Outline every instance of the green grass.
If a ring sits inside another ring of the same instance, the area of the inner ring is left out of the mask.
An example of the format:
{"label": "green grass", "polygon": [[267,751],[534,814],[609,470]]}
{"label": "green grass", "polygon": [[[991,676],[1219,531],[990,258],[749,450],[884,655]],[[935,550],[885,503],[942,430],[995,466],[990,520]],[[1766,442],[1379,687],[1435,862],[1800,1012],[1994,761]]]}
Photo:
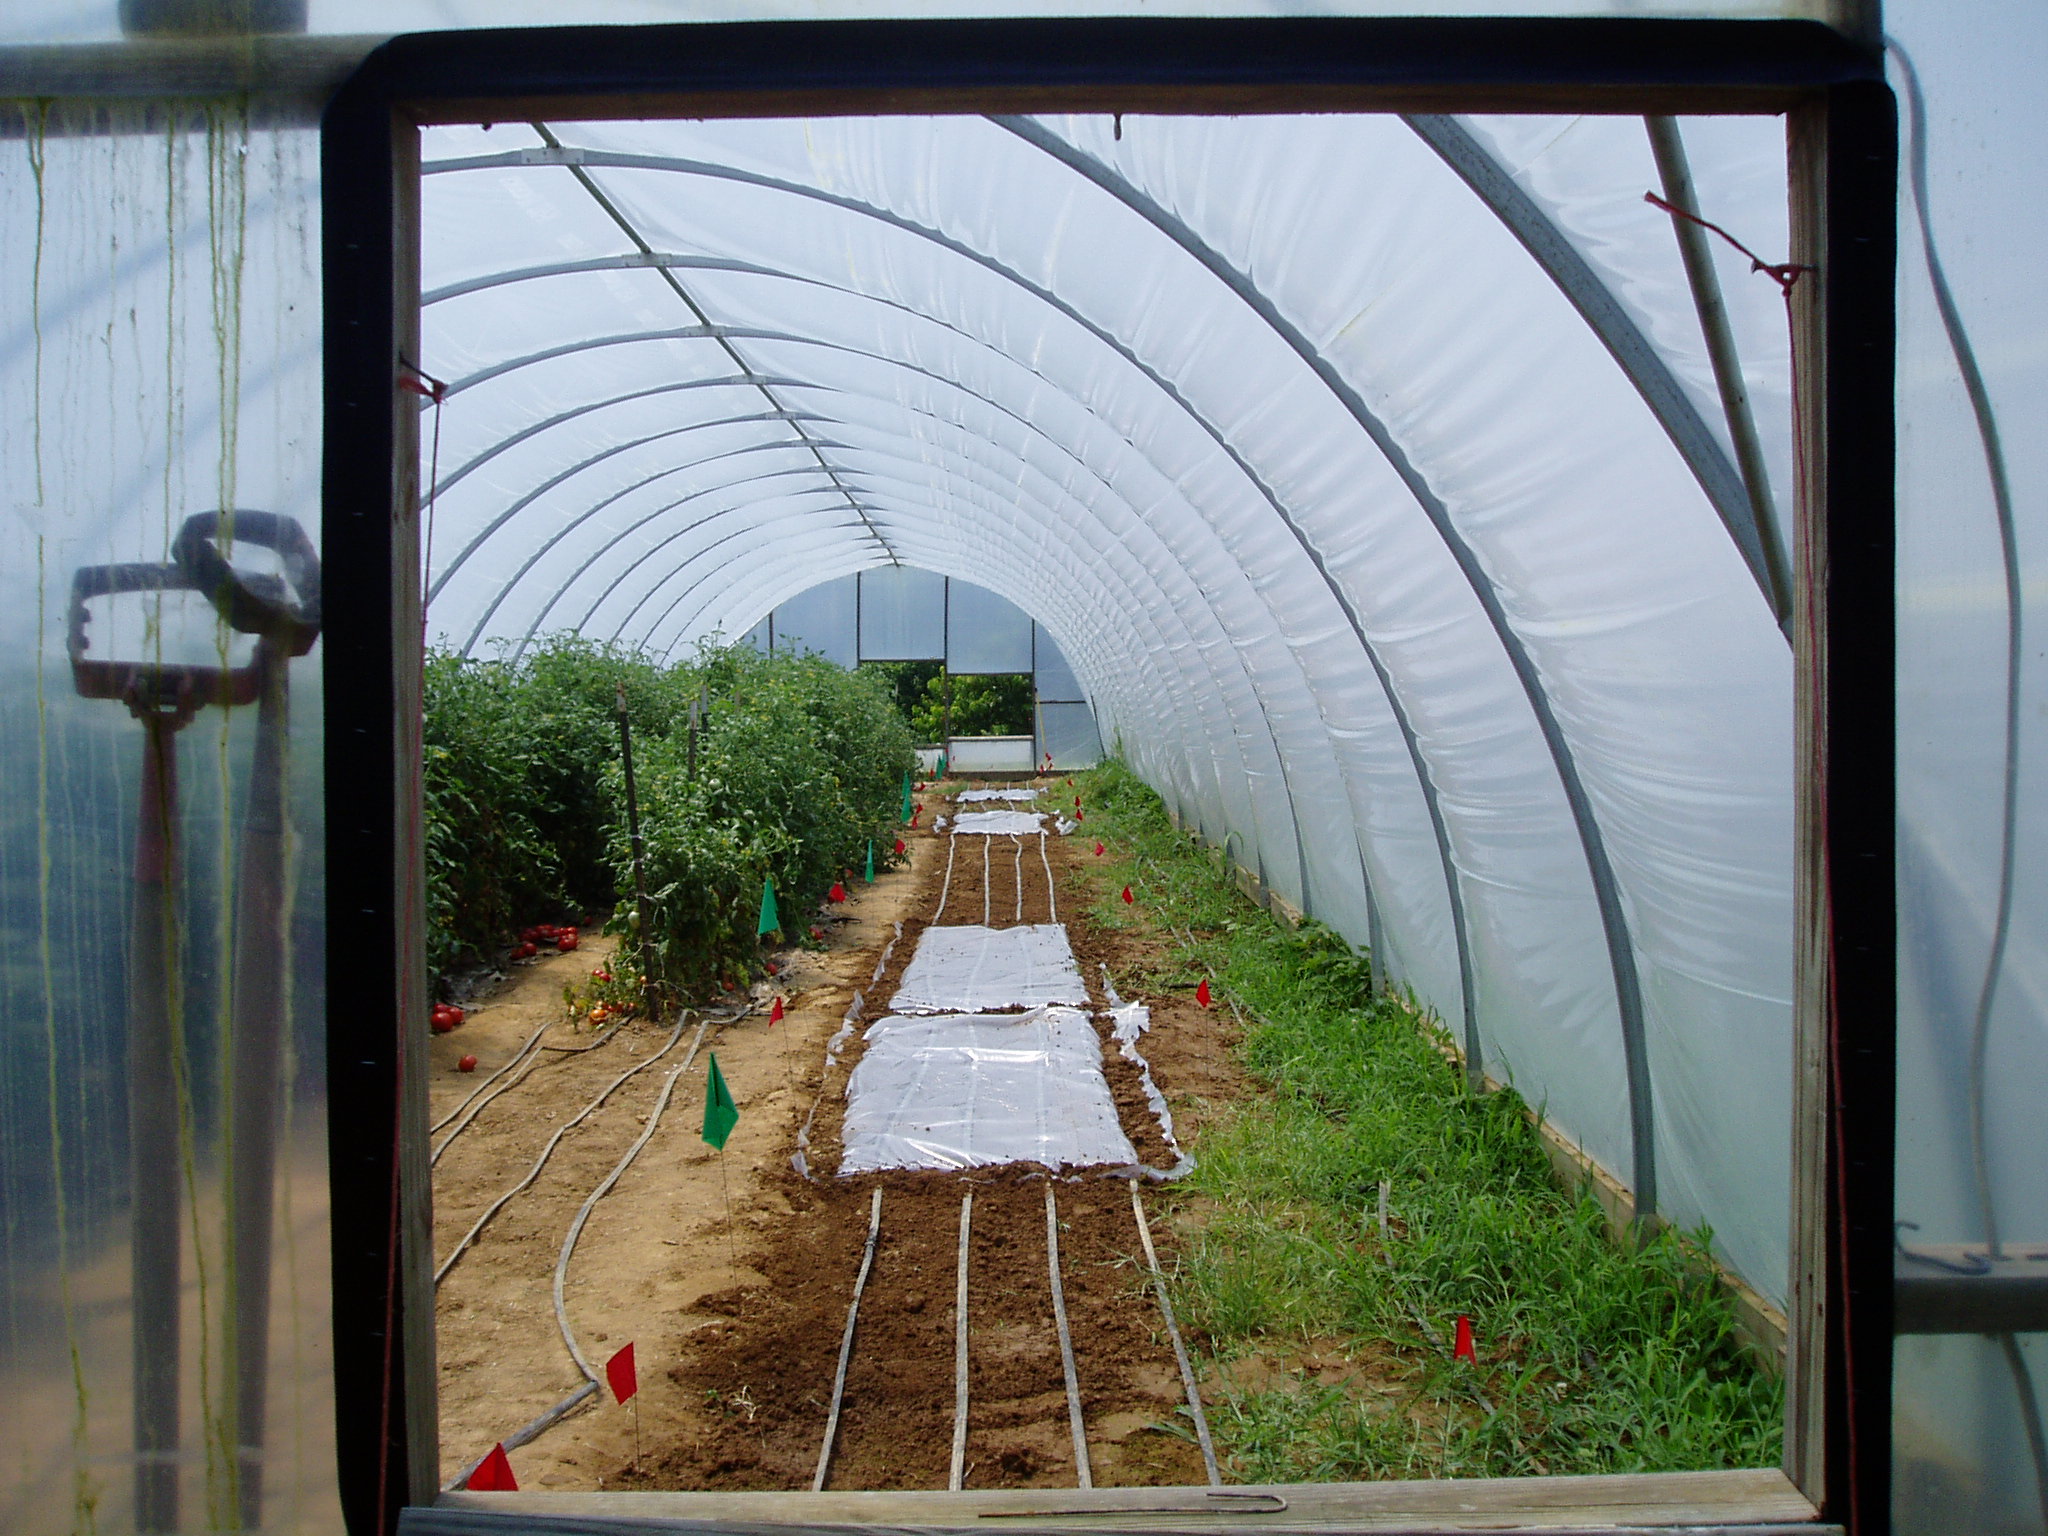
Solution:
{"label": "green grass", "polygon": [[[1212,1423],[1235,1476],[1251,1481],[1663,1471],[1776,1464],[1781,1452],[1782,1384],[1737,1345],[1731,1302],[1703,1260],[1709,1234],[1666,1231],[1631,1245],[1612,1240],[1596,1201],[1558,1188],[1523,1103],[1514,1092],[1469,1093],[1440,1026],[1405,999],[1371,992],[1365,960],[1319,924],[1288,930],[1236,892],[1219,857],[1174,830],[1156,796],[1115,761],[1086,776],[1087,828],[1115,845],[1093,918],[1108,928],[1151,927],[1170,943],[1170,956],[1144,975],[1118,979],[1124,991],[1152,995],[1211,976],[1218,1007],[1235,1007],[1245,1023],[1240,1063],[1267,1092],[1213,1114],[1196,1141],[1197,1172],[1180,1188],[1182,1240],[1175,1305],[1200,1336]],[[1456,1316],[1470,1315],[1478,1343],[1478,1367],[1450,1359]],[[1391,1181],[1392,1234],[1381,1241],[1376,1213],[1380,1180]],[[1127,880],[1139,905],[1119,899]]]}

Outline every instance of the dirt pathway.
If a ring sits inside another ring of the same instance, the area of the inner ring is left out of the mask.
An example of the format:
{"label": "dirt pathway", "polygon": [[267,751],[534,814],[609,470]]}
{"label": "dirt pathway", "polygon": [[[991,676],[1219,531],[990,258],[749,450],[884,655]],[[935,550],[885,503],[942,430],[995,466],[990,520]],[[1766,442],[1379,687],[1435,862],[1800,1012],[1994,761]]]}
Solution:
{"label": "dirt pathway", "polygon": [[[872,1188],[885,1188],[880,1240],[860,1317],[828,1487],[945,1488],[953,1433],[955,1264],[962,1193],[975,1191],[970,1258],[968,1487],[1074,1486],[1076,1472],[1049,1289],[1042,1169],[834,1178],[846,1075],[859,1057],[858,1038],[827,1071],[824,1047],[861,993],[861,1023],[876,1020],[945,890],[945,922],[1047,922],[1047,874],[1099,1008],[1102,963],[1154,1012],[1143,1049],[1184,1133],[1212,1102],[1238,1092],[1226,1019],[1145,987],[1157,952],[1144,937],[1090,925],[1092,838],[961,838],[947,877],[948,839],[923,830],[909,836],[912,866],[852,892],[824,953],[793,951],[780,978],[790,1016],[771,1030],[764,1014],[709,1030],[654,1139],[589,1221],[572,1261],[566,1299],[572,1325],[594,1363],[632,1339],[639,1362],[641,1455],[635,1466],[632,1412],[602,1398],[513,1455],[522,1486],[549,1488],[809,1488],[818,1461],[848,1299],[866,1238]],[[694,1021],[666,1060],[639,1073],[561,1143],[535,1186],[509,1203],[450,1272],[439,1293],[444,1478],[579,1383],[556,1328],[549,1282],[562,1237],[580,1204],[637,1135],[664,1076],[689,1048]],[[1057,1180],[1061,1270],[1096,1484],[1202,1482],[1177,1373],[1146,1279],[1126,1179],[1089,1175]],[[542,1144],[611,1080],[661,1047],[670,1031],[637,1023],[595,1048],[538,1066],[449,1147],[436,1170],[437,1254],[446,1257],[483,1208],[526,1173]],[[437,1068],[472,1050],[485,1074],[508,1058],[606,950],[595,945],[537,965],[435,1048]],[[1137,1076],[1097,1022],[1120,1118],[1146,1164],[1172,1163]],[[742,1114],[722,1160],[699,1139],[705,1062],[714,1049]],[[436,1071],[435,1119],[457,1105],[473,1079]],[[810,1180],[788,1161],[808,1119]],[[1154,1233],[1170,1251],[1168,1224],[1154,1216]]]}

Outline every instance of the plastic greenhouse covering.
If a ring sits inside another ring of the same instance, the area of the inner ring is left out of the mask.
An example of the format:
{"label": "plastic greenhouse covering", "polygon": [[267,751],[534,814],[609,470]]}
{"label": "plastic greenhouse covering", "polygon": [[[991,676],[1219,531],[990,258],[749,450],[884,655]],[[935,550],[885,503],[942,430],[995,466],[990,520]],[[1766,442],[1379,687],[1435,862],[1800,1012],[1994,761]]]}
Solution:
{"label": "plastic greenhouse covering", "polygon": [[[948,576],[1004,598],[1057,643],[1039,678],[1047,741],[1121,751],[1181,820],[1296,908],[1357,945],[1646,1209],[1711,1233],[1720,1260],[1773,1306],[1787,1302],[1791,1208],[1794,670],[1771,564],[1790,539],[1795,477],[1786,304],[1732,248],[1711,246],[1755,446],[1732,427],[1671,219],[1642,198],[1665,183],[1644,119],[1626,116],[1131,116],[494,123],[423,131],[421,368],[448,387],[422,414],[430,638],[481,656],[562,629],[668,656],[843,597],[856,572],[912,588]],[[136,1530],[137,1454],[183,1484],[187,1526],[235,1529],[260,1485],[264,1529],[337,1531],[328,1255],[320,707],[324,650],[259,649],[199,600],[192,515],[245,508],[320,532],[321,180],[317,129],[231,102],[79,108],[45,97],[0,111],[0,763],[0,1528]],[[1898,1219],[1907,1244],[2048,1244],[2048,864],[2042,720],[2048,439],[2048,299],[2036,277],[2048,183],[2048,23],[2019,3],[1889,7],[1902,120],[1898,299]],[[1896,1516],[1901,1532],[2041,1530],[2019,1379],[2043,1365],[2040,1337],[1904,1336],[1896,1346]],[[1784,120],[1712,116],[1676,125],[1700,208],[1773,261],[1789,248]],[[313,33],[679,19],[665,4],[315,4]],[[152,1305],[185,1340],[183,1451],[136,1451],[137,1398],[178,1389],[131,1379],[130,1324]],[[130,654],[248,679],[153,708],[80,694],[72,661]],[[25,0],[0,13],[0,48],[118,39],[112,0]],[[1586,3],[1517,14],[1806,15],[1798,4]],[[304,596],[308,562],[280,531],[252,591]],[[990,660],[1032,667],[1029,625],[975,631]],[[842,0],[804,13],[889,16],[890,4]],[[145,1250],[180,1279],[143,1296]],[[148,1040],[128,1026],[135,993],[155,998]],[[75,571],[142,568],[89,589]]]}

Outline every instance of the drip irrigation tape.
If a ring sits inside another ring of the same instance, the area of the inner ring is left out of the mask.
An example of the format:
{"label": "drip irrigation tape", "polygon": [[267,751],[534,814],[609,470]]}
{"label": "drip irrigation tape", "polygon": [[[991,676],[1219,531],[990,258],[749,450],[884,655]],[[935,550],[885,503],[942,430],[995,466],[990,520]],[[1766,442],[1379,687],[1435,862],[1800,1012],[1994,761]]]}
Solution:
{"label": "drip irrigation tape", "polygon": [[992,838],[983,835],[984,867],[983,875],[984,889],[984,910],[982,922],[983,927],[991,926],[991,871],[992,861],[991,848]]}
{"label": "drip irrigation tape", "polygon": [[1210,1486],[1222,1486],[1222,1480],[1211,1434],[1201,1402],[1197,1380],[1175,1317],[1141,1200],[1138,1181],[1134,1179],[1129,1184],[1133,1212],[1163,1318],[1173,1347]]}
{"label": "drip irrigation tape", "polygon": [[870,1223],[844,1329],[832,1391],[828,1421],[812,1485],[812,1492],[822,1492],[827,1479],[842,1408],[844,1384],[855,1334],[860,1300],[871,1271],[878,1241],[883,1192],[878,1184],[873,1191]]}
{"label": "drip irrigation tape", "polygon": [[[694,1061],[713,1015],[701,1015],[699,1026],[684,1061],[670,1071],[643,1130],[609,1174],[583,1203],[567,1232],[553,1275],[554,1308],[559,1329],[572,1359],[585,1381],[553,1406],[500,1442],[507,1450],[529,1443],[599,1392],[599,1378],[581,1350],[568,1323],[564,1295],[566,1271],[582,1229],[596,1202],[608,1193],[657,1130],[675,1084]],[[443,1491],[462,1489],[485,1457],[479,1456],[443,1485]],[[732,1022],[752,1011],[748,1009],[720,1017],[720,1022]]]}
{"label": "drip irrigation tape", "polygon": [[932,919],[932,924],[937,924],[942,916],[946,906],[950,888],[950,882],[955,855],[957,851],[957,836],[948,837],[948,857],[939,902]]}
{"label": "drip irrigation tape", "polygon": [[1021,925],[1023,917],[1024,894],[1022,884],[1022,858],[1023,846],[1021,838],[1013,834],[1012,841],[1015,846],[1014,873],[1016,889],[1016,900],[1013,921]]}
{"label": "drip irrigation tape", "polygon": [[1046,875],[1048,891],[1049,923],[1058,923],[1056,900],[1056,893],[1047,850],[1047,835],[1042,830],[1039,835],[1039,850]]}
{"label": "drip irrigation tape", "polygon": [[948,1491],[959,1491],[963,1486],[969,1403],[967,1295],[968,1291],[969,1246],[973,1194],[971,1188],[963,1197],[960,1213],[955,1306],[955,1409]]}
{"label": "drip irrigation tape", "polygon": [[1061,1353],[1070,1428],[1076,1466],[1077,1484],[1081,1489],[1093,1489],[1093,1480],[1079,1390],[1077,1370],[1061,1280],[1058,1246],[1056,1197],[1052,1180],[1048,1178],[1045,1187],[1046,1232],[1051,1294]]}
{"label": "drip irrigation tape", "polygon": [[433,1284],[438,1285],[493,1217],[516,1196],[534,1183],[564,1136],[601,1107],[615,1091],[632,1077],[665,1057],[678,1041],[691,1010],[684,1010],[678,1017],[674,1029],[660,1050],[619,1075],[569,1121],[557,1129],[545,1145],[526,1176],[504,1193],[484,1211],[435,1272]]}

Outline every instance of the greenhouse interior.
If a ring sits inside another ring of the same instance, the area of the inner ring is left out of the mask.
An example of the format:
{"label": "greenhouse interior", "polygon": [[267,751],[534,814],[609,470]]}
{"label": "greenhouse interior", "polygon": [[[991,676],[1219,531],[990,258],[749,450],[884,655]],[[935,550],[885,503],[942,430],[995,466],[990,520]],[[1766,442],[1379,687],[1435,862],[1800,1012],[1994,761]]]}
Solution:
{"label": "greenhouse interior", "polygon": [[2048,18],[2015,0],[1433,0],[1183,4],[709,0],[14,0],[0,16],[0,658],[0,1529],[29,1533],[943,1529],[2048,1533],[2048,1158],[2048,895],[2044,586],[2048,298],[2035,275],[2048,200]]}

